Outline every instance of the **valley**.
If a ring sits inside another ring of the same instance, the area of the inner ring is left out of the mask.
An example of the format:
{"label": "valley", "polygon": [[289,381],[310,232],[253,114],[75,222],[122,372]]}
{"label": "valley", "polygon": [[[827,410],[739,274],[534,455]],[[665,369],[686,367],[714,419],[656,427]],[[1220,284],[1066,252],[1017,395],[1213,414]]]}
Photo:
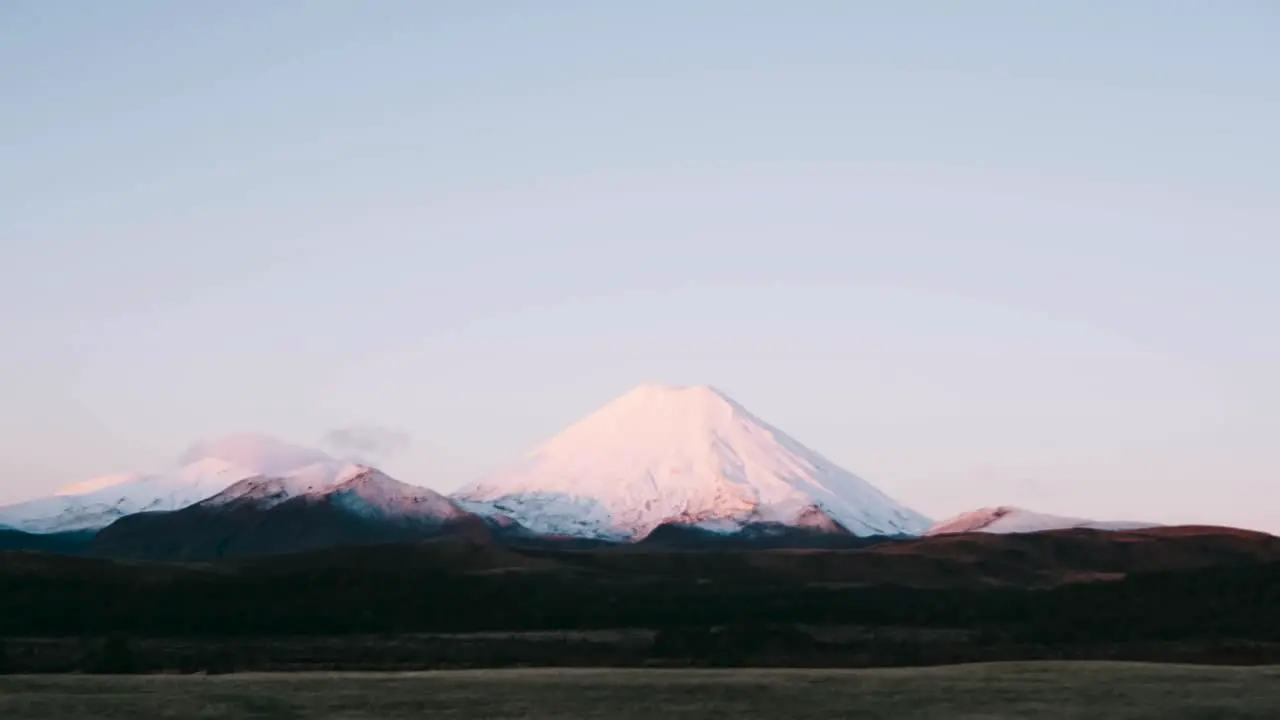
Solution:
{"label": "valley", "polygon": [[877,666],[1052,658],[1157,660],[1212,663],[1280,662],[1280,538],[1222,528],[1165,528],[1122,533],[1083,529],[1016,535],[954,535],[881,542],[859,549],[672,548],[649,544],[590,547],[557,547],[461,537],[194,563],[154,562],[15,551],[0,552],[0,630],[11,672],[95,672],[109,648],[124,649],[131,671],[331,669],[416,669],[537,665]]}

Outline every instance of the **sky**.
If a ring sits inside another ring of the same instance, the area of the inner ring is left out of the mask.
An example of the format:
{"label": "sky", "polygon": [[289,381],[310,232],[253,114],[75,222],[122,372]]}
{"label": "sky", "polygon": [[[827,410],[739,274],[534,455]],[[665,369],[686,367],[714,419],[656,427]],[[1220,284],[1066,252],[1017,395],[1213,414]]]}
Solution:
{"label": "sky", "polygon": [[252,430],[311,445],[375,429],[389,439],[382,465],[397,478],[447,491],[499,467],[640,382],[714,385],[772,424],[933,518],[996,503],[1097,518],[1234,524],[1280,532],[1280,141],[1280,7],[1267,0],[1132,0],[1123,3],[668,0],[634,3],[438,0],[217,2],[9,0],[0,6],[0,502],[17,502],[99,474],[167,467],[194,441]]}

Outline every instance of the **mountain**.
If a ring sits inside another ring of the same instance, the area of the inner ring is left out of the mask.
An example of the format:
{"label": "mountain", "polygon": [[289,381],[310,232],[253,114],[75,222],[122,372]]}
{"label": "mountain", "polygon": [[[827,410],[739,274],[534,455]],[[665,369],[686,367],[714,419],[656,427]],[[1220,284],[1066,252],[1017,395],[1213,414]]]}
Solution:
{"label": "mountain", "polygon": [[294,478],[253,477],[239,481],[220,493],[182,509],[166,512],[144,512],[124,517],[99,532],[89,550],[92,554],[117,558],[192,561],[309,551],[338,546],[410,541],[453,535],[488,539],[489,533],[485,522],[435,491],[402,483],[368,467],[354,466],[330,483],[309,484]]}
{"label": "mountain", "polygon": [[183,456],[178,467],[160,474],[126,474],[106,476],[70,485],[52,496],[0,508],[0,525],[31,533],[49,533],[100,529],[124,516],[139,512],[172,510],[187,506],[222,491],[239,480],[260,475],[296,477],[304,484],[331,482],[349,464],[333,458],[320,451],[283,442],[264,435],[244,433],[194,445]]}
{"label": "mountain", "polygon": [[708,387],[679,388],[650,384],[634,389],[564,431],[516,464],[454,494],[463,506],[479,514],[508,516],[532,530],[546,534],[632,540],[642,538],[659,525],[676,523],[732,534],[749,524],[768,523],[855,535],[919,534],[931,525],[925,517],[905,507],[862,480],[764,422],[719,391]]}
{"label": "mountain", "polygon": [[926,535],[937,535],[978,532],[1003,534],[1036,532],[1077,528],[1101,530],[1130,530],[1159,527],[1153,523],[1114,521],[1099,521],[1038,513],[1011,506],[984,508],[958,515],[935,525],[927,531]]}

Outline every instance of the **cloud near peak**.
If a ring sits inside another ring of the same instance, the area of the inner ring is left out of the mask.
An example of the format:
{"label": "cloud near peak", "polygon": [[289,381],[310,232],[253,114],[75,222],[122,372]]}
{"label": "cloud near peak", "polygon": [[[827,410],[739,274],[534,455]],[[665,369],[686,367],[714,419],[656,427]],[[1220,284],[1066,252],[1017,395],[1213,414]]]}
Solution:
{"label": "cloud near peak", "polygon": [[354,425],[332,429],[325,433],[321,442],[326,449],[336,455],[372,460],[382,460],[405,451],[411,443],[410,435],[402,430],[374,425]]}

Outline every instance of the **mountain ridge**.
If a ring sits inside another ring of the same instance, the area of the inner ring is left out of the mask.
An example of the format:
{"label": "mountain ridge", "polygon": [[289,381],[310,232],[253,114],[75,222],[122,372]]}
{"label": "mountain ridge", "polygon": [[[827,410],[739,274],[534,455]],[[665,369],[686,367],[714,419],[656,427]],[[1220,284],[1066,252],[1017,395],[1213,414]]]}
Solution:
{"label": "mountain ridge", "polygon": [[435,491],[398,481],[373,468],[359,465],[333,483],[304,487],[292,478],[248,477],[209,498],[174,511],[141,513],[124,517],[100,531],[89,548],[92,554],[117,558],[190,561],[302,552],[338,546],[414,541],[449,535],[489,538],[488,524]]}
{"label": "mountain ridge", "polygon": [[939,522],[925,532],[924,536],[929,536],[977,532],[1003,534],[1038,532],[1081,528],[1085,529],[1119,531],[1144,529],[1160,527],[1155,523],[1120,521],[1103,521],[1040,513],[1014,506],[1005,505],[977,509],[957,515]]}
{"label": "mountain ridge", "polygon": [[239,480],[260,475],[294,476],[314,482],[329,482],[346,470],[351,464],[317,451],[257,433],[239,433],[194,445],[181,457],[178,466],[164,472],[147,474],[131,473],[103,476],[66,486],[51,496],[0,507],[0,525],[27,532],[50,533],[101,529],[122,517],[141,512],[174,510],[191,505],[224,490]]}

